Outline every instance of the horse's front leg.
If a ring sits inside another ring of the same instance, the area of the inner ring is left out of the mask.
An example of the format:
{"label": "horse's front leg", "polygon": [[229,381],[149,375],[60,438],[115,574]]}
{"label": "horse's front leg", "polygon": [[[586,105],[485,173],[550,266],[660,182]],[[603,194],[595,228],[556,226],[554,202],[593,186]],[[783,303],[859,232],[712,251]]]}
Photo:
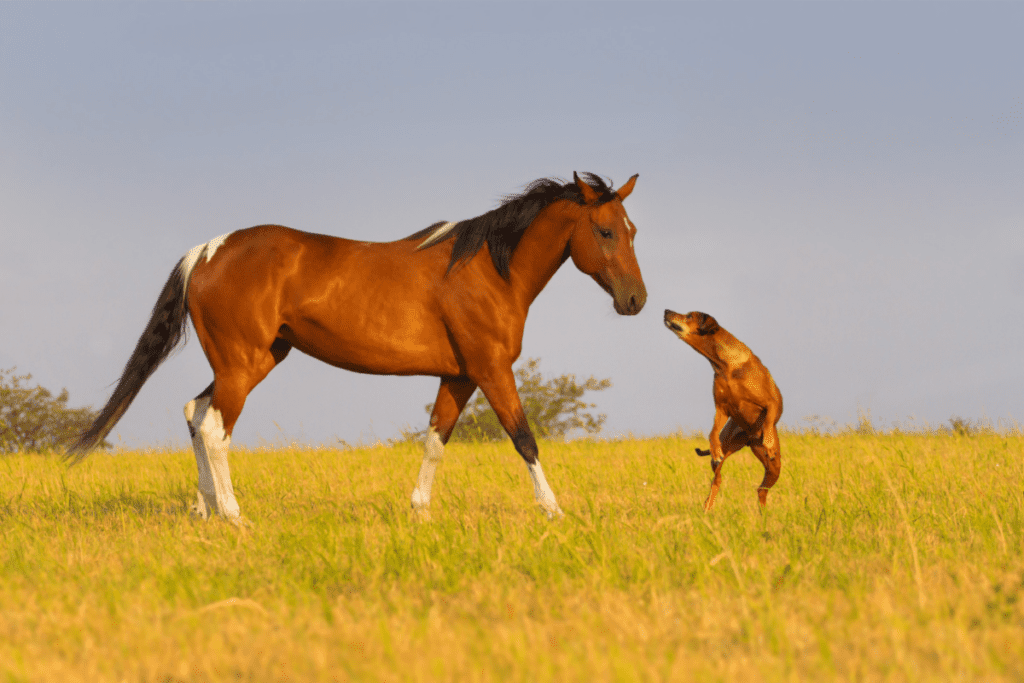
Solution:
{"label": "horse's front leg", "polygon": [[549,518],[559,517],[563,515],[554,494],[549,486],[538,458],[538,448],[533,434],[529,427],[515,384],[514,376],[510,367],[505,371],[479,383],[481,389],[490,403],[503,427],[512,439],[516,449],[525,461],[533,482],[536,501]]}
{"label": "horse's front leg", "polygon": [[476,384],[464,377],[447,377],[442,380],[431,416],[424,449],[424,456],[416,486],[412,494],[411,501],[413,510],[425,519],[429,519],[429,508],[432,485],[437,468],[443,458],[444,446],[447,442],[462,410],[476,388]]}

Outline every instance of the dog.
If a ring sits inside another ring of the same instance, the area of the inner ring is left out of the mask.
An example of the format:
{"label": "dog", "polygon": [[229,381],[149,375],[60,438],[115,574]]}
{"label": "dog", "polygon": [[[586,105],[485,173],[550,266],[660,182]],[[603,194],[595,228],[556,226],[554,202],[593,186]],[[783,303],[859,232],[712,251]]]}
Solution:
{"label": "dog", "polygon": [[719,325],[713,316],[695,311],[685,315],[665,310],[664,323],[677,336],[710,361],[714,372],[713,392],[716,409],[713,427],[709,436],[710,450],[695,449],[699,456],[711,455],[711,467],[714,474],[709,495],[704,504],[705,511],[711,510],[720,487],[722,465],[726,457],[748,445],[764,467],[765,475],[757,491],[760,505],[764,509],[768,492],[778,479],[781,471],[781,450],[776,426],[783,411],[782,396],[769,371],[748,347]]}

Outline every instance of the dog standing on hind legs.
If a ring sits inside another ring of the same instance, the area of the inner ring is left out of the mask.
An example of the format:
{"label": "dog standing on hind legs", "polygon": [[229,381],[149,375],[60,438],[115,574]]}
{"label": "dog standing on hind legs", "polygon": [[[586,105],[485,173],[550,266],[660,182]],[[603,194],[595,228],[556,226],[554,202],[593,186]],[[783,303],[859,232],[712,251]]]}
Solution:
{"label": "dog standing on hind legs", "polygon": [[665,309],[664,324],[681,339],[710,361],[714,372],[714,397],[716,409],[713,427],[709,436],[710,450],[695,449],[699,456],[711,455],[711,467],[714,474],[709,495],[704,505],[705,512],[711,510],[720,487],[722,466],[727,457],[747,445],[764,466],[765,475],[758,489],[758,498],[762,509],[766,504],[767,493],[777,480],[781,469],[781,450],[776,426],[783,411],[782,397],[769,371],[749,348],[720,326],[712,316],[698,311],[682,314]]}

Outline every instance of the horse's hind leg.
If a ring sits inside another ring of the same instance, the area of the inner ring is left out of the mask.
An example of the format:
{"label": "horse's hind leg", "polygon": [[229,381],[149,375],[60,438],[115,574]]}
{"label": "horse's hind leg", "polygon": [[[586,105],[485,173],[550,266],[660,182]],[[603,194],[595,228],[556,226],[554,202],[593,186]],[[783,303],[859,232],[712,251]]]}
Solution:
{"label": "horse's hind leg", "polygon": [[239,518],[240,510],[235,497],[226,456],[230,445],[230,438],[224,428],[222,411],[212,408],[213,383],[205,391],[185,405],[184,411],[192,439],[198,470],[198,493],[196,511],[204,519],[214,512],[230,519]]}
{"label": "horse's hind leg", "polygon": [[197,463],[199,491],[197,502],[197,513],[205,519],[213,512],[233,521],[240,520],[240,509],[234,493],[227,456],[230,446],[232,432],[248,394],[290,350],[290,345],[277,339],[269,352],[247,371],[223,369],[215,374],[215,381],[197,397],[186,405],[184,411],[192,438]]}
{"label": "horse's hind leg", "polygon": [[429,517],[429,508],[432,485],[437,468],[443,458],[444,446],[447,442],[462,410],[476,388],[476,384],[465,378],[443,378],[440,386],[431,417],[424,448],[424,456],[416,486],[412,494],[411,501],[413,510],[425,518]]}
{"label": "horse's hind leg", "polygon": [[[199,486],[198,499],[193,509],[202,519],[208,518],[211,506],[216,511],[214,491],[203,439],[199,430],[210,404],[210,399],[213,389],[212,382],[207,388],[184,406],[184,412],[198,466],[198,480]],[[204,489],[210,497],[209,504],[203,494]]]}

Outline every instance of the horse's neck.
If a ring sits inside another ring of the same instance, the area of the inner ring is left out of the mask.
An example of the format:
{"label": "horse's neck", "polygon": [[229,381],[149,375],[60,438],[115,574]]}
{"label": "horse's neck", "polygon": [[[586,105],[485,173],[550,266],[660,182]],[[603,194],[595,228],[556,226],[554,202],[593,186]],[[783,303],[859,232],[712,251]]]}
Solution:
{"label": "horse's neck", "polygon": [[[541,211],[524,233],[514,252],[510,266],[510,282],[528,308],[565,261],[568,244],[576,218],[570,214],[573,204],[562,201]],[[557,204],[571,204],[567,207],[561,207]]]}

